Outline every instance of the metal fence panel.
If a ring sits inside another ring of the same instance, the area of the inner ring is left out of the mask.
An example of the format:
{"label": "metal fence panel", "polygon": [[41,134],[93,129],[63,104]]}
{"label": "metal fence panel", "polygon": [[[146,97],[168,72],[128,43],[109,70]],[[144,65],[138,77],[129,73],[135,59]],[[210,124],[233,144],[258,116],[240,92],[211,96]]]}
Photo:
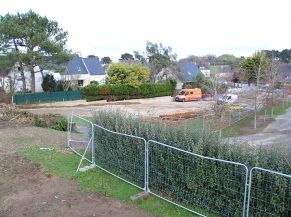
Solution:
{"label": "metal fence panel", "polygon": [[122,133],[115,132],[102,127],[98,125],[94,124],[96,151],[96,166],[103,170],[132,185],[143,190],[146,190],[146,142],[144,138],[139,137]]}
{"label": "metal fence panel", "polygon": [[82,99],[82,95],[81,91],[77,90],[78,91],[70,91],[50,92],[41,92],[33,93],[21,94],[17,94],[14,96],[14,100],[17,105],[22,104],[42,103],[46,102],[57,101],[64,101],[77,100]]}
{"label": "metal fence panel", "polygon": [[256,167],[255,167],[250,170],[248,200],[247,212],[247,216],[266,217],[264,216],[283,217],[291,217],[291,175],[281,173]]}
{"label": "metal fence panel", "polygon": [[89,162],[89,163],[94,164],[94,152],[92,152],[92,148],[88,148],[91,147],[93,140],[93,135],[92,130],[93,124],[89,121],[86,119],[76,115],[72,114],[71,113],[68,117],[68,140],[67,144],[70,149],[78,155],[80,156]]}
{"label": "metal fence panel", "polygon": [[149,187],[148,185],[149,192],[168,201],[173,203],[202,216],[211,213],[221,216],[244,216],[247,190],[247,182],[248,170],[246,166],[239,163],[221,160],[202,156],[189,152],[161,143],[154,141],[148,141],[148,165]]}

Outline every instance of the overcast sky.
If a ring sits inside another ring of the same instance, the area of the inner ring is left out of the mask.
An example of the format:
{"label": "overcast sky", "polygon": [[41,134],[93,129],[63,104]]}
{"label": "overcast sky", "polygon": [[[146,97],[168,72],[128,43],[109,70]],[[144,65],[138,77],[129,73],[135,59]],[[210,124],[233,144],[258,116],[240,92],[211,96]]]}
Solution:
{"label": "overcast sky", "polygon": [[80,52],[83,56],[93,54],[100,57],[109,56],[113,59],[118,59],[122,53],[128,52],[133,54],[133,50],[144,52],[146,41],[161,43],[166,46],[171,46],[180,59],[189,55],[201,55],[212,54],[219,55],[227,53],[239,56],[248,56],[257,50],[266,49],[274,49],[281,50],[286,48],[291,49],[291,0],[285,0],[83,0],[79,1],[51,0],[47,1],[35,0],[0,0],[0,14],[4,15],[7,13],[26,12],[31,9],[43,16],[47,16],[50,20],[56,20],[63,29],[69,32],[68,41],[68,48],[75,52]]}

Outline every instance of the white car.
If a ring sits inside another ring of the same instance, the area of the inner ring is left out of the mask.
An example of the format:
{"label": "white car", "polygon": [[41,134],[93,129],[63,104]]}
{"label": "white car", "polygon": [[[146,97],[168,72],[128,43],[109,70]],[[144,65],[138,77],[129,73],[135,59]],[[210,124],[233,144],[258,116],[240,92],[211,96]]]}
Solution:
{"label": "white car", "polygon": [[218,104],[232,104],[237,101],[238,97],[236,94],[228,94],[224,95],[218,98]]}

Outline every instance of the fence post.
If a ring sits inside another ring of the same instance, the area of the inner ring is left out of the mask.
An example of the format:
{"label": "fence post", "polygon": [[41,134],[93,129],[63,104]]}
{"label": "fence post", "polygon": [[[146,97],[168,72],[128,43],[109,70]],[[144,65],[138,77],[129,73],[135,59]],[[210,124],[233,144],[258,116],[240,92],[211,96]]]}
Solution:
{"label": "fence post", "polygon": [[95,135],[94,125],[95,124],[91,123],[91,127],[92,127],[91,131],[92,135],[92,142],[91,140],[92,146],[92,166],[94,166],[95,168],[96,164],[95,157],[96,153],[96,149],[95,146],[96,148]]}
{"label": "fence post", "polygon": [[205,126],[205,115],[203,115],[203,123],[202,134],[204,134]]}
{"label": "fence post", "polygon": [[231,115],[230,113],[229,120],[229,126],[231,126]]}
{"label": "fence post", "polygon": [[149,142],[145,140],[145,192],[148,192],[149,190],[149,163],[148,144]]}

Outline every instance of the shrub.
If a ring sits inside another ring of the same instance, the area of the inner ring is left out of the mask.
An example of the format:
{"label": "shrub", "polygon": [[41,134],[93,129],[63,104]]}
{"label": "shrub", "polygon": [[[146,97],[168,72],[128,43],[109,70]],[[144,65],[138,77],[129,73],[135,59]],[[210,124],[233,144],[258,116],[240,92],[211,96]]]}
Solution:
{"label": "shrub", "polygon": [[172,95],[175,89],[176,84],[173,80],[168,82],[158,83],[146,83],[142,84],[138,87],[133,87],[130,85],[123,84],[109,85],[102,85],[98,86],[94,84],[90,84],[83,88],[82,92],[85,96],[87,101],[90,101],[104,99],[106,98],[109,101],[122,100],[127,99],[146,98]]}
{"label": "shrub", "polygon": [[93,80],[95,81],[90,81],[90,84],[99,85],[98,81],[97,81]]}
{"label": "shrub", "polygon": [[49,128],[60,131],[67,131],[67,120],[65,117],[58,115],[33,115],[32,122],[33,125],[38,127]]}
{"label": "shrub", "polygon": [[48,74],[44,76],[43,81],[41,85],[44,92],[52,92],[56,91],[56,88],[57,84],[55,79],[53,75]]}
{"label": "shrub", "polygon": [[114,85],[127,85],[133,87],[138,87],[143,83],[147,81],[149,77],[149,69],[146,67],[142,65],[138,64],[132,64],[132,65],[121,63],[111,64],[107,71],[108,75],[108,83]]}

